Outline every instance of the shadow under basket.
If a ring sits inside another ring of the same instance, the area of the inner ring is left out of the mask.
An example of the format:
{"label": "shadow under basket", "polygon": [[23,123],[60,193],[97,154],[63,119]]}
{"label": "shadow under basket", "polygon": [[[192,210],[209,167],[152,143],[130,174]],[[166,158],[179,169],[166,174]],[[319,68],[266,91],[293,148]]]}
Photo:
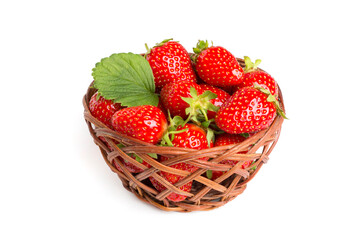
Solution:
{"label": "shadow under basket", "polygon": [[[126,189],[134,194],[141,200],[165,211],[172,211],[185,212],[211,210],[222,206],[236,197],[245,190],[248,182],[254,178],[261,168],[267,161],[278,140],[283,122],[283,118],[277,115],[272,124],[267,128],[255,134],[239,144],[223,146],[200,150],[172,147],[156,146],[119,133],[112,130],[92,116],[89,109],[89,100],[96,90],[90,85],[83,99],[84,111],[84,116],[91,135],[98,146],[105,161],[112,171],[117,174]],[[186,162],[199,168],[193,173],[172,168],[168,166],[182,162]],[[185,177],[173,185],[158,174],[159,170]],[[138,173],[130,173],[121,160],[125,159],[144,171]],[[221,171],[228,171],[215,180],[211,180],[206,177],[206,170]],[[178,202],[172,202],[166,197],[173,192],[187,196],[185,200]],[[150,182],[149,177],[153,177],[167,188],[161,192],[157,191]],[[134,153],[149,164],[150,168],[145,167],[127,154]],[[161,163],[150,157],[147,153],[155,153],[169,158]],[[194,181],[190,192],[184,192],[178,188],[190,181]],[[224,159],[229,159],[239,161],[235,166],[219,164]],[[285,112],[282,94],[279,87],[279,100],[281,107]],[[240,166],[249,161],[253,161],[250,166],[244,169]],[[243,59],[238,59],[239,64],[244,67]],[[198,159],[204,157],[210,158],[206,162]],[[121,149],[116,146],[119,142],[123,145]],[[239,154],[239,152],[248,150],[247,154]],[[114,167],[115,161],[118,168]]]}

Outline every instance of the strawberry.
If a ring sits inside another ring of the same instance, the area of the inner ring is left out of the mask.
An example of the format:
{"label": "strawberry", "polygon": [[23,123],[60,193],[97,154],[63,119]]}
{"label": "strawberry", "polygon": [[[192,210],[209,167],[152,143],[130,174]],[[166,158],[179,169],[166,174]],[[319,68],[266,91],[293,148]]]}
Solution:
{"label": "strawberry", "polygon": [[170,83],[164,86],[161,91],[160,94],[160,99],[163,106],[169,111],[172,116],[181,116],[182,118],[186,118],[187,114],[186,115],[186,110],[189,106],[190,105],[181,98],[184,97],[192,97],[190,92],[190,88],[193,87],[197,92],[198,93],[202,93],[202,91],[201,87],[197,84],[193,82],[185,81],[181,81],[183,82],[178,82]]}
{"label": "strawberry", "polygon": [[111,118],[113,114],[121,108],[121,104],[119,103],[115,103],[111,100],[108,100],[101,96],[96,92],[97,93],[93,94],[90,100],[89,105],[89,109],[92,115],[97,119],[103,123],[110,128],[112,128],[111,122]]}
{"label": "strawberry", "polygon": [[225,104],[221,106],[215,118],[215,122],[218,127],[224,131],[232,134],[247,133],[261,130],[270,126],[276,116],[277,112],[282,116],[286,118],[278,103],[277,99],[267,90],[257,86],[258,89],[247,87],[242,88],[235,92]]}
{"label": "strawberry", "polygon": [[[176,169],[182,170],[190,172],[193,172],[197,170],[197,168],[189,164],[181,163],[180,163],[170,166]],[[166,179],[168,181],[173,184],[183,179],[184,177],[172,174],[165,174],[165,172],[160,172],[160,175]],[[167,197],[169,201],[170,200],[176,202],[182,201],[186,199],[185,195],[178,194],[173,192],[174,193],[170,193]],[[167,189],[167,188],[154,178],[153,177],[149,177],[150,180],[154,187],[160,192],[161,192]],[[192,187],[192,181],[189,182],[179,187],[179,189],[183,191],[190,192]],[[165,161],[166,159],[162,157],[160,161]]]}
{"label": "strawberry", "polygon": [[[116,131],[146,142],[154,144],[158,143],[166,131],[167,129],[167,123],[166,118],[162,110],[157,107],[150,105],[140,105],[142,106],[131,107],[122,109],[116,112],[111,119],[112,125]],[[129,172],[136,173],[142,172],[142,169],[127,161],[123,159],[121,159],[122,162],[129,171]],[[147,167],[151,167],[148,163],[137,156],[133,154],[129,155]],[[114,162],[115,167],[120,170],[121,168]]]}
{"label": "strawberry", "polygon": [[146,55],[146,60],[148,61],[153,72],[156,89],[160,89],[168,83],[183,81],[189,81],[196,82],[196,76],[194,71],[192,65],[189,54],[186,50],[180,43],[174,41],[170,41],[173,39],[167,39],[150,49],[148,49],[148,53]]}
{"label": "strawberry", "polygon": [[[223,105],[230,97],[230,94],[229,94],[225,91],[219,88],[206,84],[200,84],[202,91],[204,91],[208,90],[212,92],[218,96],[214,99],[210,99],[210,101],[214,106],[219,107]],[[207,115],[208,119],[212,119],[215,117],[216,113],[215,111],[208,111]]]}
{"label": "strawberry", "polygon": [[[249,134],[246,138],[244,135],[240,134],[232,134],[224,133],[217,136],[214,145],[215,147],[220,146],[230,145],[240,143],[247,139],[248,136],[249,138]],[[210,179],[214,180],[224,174],[226,172],[220,171],[215,171],[207,170],[207,175]],[[219,163],[222,164],[234,166],[237,164],[237,161],[231,160],[223,160]],[[253,161],[247,161],[241,166],[243,170],[244,169],[250,166],[252,162]],[[242,151],[238,153],[247,153],[247,151]]]}
{"label": "strawberry", "polygon": [[[200,127],[196,125],[187,123],[183,126],[181,125],[176,128],[177,133],[173,135],[173,139],[171,143],[172,146],[179,147],[195,149],[199,150],[208,148],[213,146],[213,143],[208,144],[205,131]],[[172,184],[174,184],[183,179],[185,177],[162,171],[159,174]],[[195,172],[198,168],[190,164],[181,162],[170,166],[170,167],[190,172]],[[187,197],[176,193],[171,193],[167,198],[170,200],[175,202],[182,201]],[[150,180],[156,189],[161,192],[167,188],[152,177],[150,177]],[[192,181],[190,181],[179,188],[184,191],[190,192],[192,185]],[[161,156],[160,160],[161,162],[167,160],[168,158]],[[201,159],[205,161],[208,159]]]}
{"label": "strawberry", "polygon": [[158,108],[154,106],[150,105],[143,105],[121,109],[114,114],[111,120],[112,125],[115,130],[119,132],[143,141],[149,143],[156,144],[162,137],[167,129],[167,121],[165,116],[163,112]]}
{"label": "strawberry", "polygon": [[195,54],[195,67],[196,71],[201,79],[205,82],[211,85],[215,86],[224,87],[229,86],[238,85],[242,82],[243,78],[243,70],[239,64],[234,56],[229,51],[224,48],[220,46],[208,46],[208,41],[202,41],[200,40],[197,44],[196,48],[193,49]]}
{"label": "strawberry", "polygon": [[273,77],[269,74],[265,72],[258,70],[257,67],[261,62],[262,61],[258,59],[254,62],[256,63],[251,62],[250,58],[246,56],[245,55],[244,59],[246,67],[245,66],[244,74],[244,78],[243,82],[236,86],[234,91],[236,91],[243,87],[253,87],[255,82],[256,83],[260,86],[268,90],[269,90],[272,95],[278,96],[278,87],[276,82]]}

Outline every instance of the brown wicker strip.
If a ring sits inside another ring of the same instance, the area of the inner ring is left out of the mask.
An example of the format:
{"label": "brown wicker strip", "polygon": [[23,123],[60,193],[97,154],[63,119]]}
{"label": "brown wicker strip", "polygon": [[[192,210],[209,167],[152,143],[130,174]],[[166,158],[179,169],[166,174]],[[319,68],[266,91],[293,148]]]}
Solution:
{"label": "brown wicker strip", "polygon": [[[243,142],[238,144],[224,146],[201,150],[158,146],[147,143],[114,131],[110,129],[91,115],[88,104],[91,97],[96,90],[90,86],[83,99],[84,111],[84,117],[91,135],[98,146],[105,161],[112,171],[116,173],[126,189],[134,194],[141,200],[162,210],[183,212],[211,210],[222,206],[235,198],[245,190],[248,182],[252,180],[267,161],[279,138],[283,121],[283,117],[277,116],[271,126],[257,133]],[[185,177],[175,184],[171,184],[158,174],[159,170]],[[186,162],[199,168],[192,173],[170,167],[172,164]],[[121,158],[130,162],[144,171],[135,174],[130,172],[122,163]],[[207,170],[222,171],[228,171],[215,180],[208,179],[205,175]],[[173,192],[187,196],[183,202],[171,202],[166,197]],[[149,177],[153,177],[167,188],[163,192],[158,192],[149,181]],[[154,153],[168,157],[169,159],[161,163],[151,157],[146,153]],[[184,192],[178,188],[190,181],[194,181],[191,192]],[[148,168],[128,155],[134,153],[152,166]],[[225,159],[239,161],[235,166],[220,164]],[[247,169],[242,169],[243,162],[250,160],[254,161]],[[285,112],[282,94],[279,87],[279,97],[281,106]],[[243,59],[238,59],[240,65],[244,67]],[[121,171],[113,166],[115,160]],[[120,143],[125,146],[120,149],[116,143]],[[208,161],[198,159],[208,157]],[[246,154],[238,153],[247,150]],[[105,139],[106,145],[100,138]]]}

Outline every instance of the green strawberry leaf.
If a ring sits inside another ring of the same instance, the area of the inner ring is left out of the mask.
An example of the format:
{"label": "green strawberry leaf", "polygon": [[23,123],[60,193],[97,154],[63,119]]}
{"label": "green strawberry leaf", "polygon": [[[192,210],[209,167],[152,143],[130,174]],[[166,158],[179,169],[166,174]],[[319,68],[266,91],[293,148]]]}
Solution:
{"label": "green strawberry leaf", "polygon": [[245,138],[246,138],[250,137],[250,134],[248,133],[240,133],[240,135],[244,137]]}
{"label": "green strawberry leaf", "polygon": [[135,157],[136,161],[140,162],[138,163],[143,163],[142,157],[141,159],[137,154],[133,154]]}
{"label": "green strawberry leaf", "polygon": [[124,145],[120,143],[116,145],[120,148],[120,149],[124,147]]}
{"label": "green strawberry leaf", "polygon": [[212,129],[208,128],[207,130],[207,134],[206,136],[208,144],[209,149],[211,145],[211,142],[215,142],[215,133]]}
{"label": "green strawberry leaf", "polygon": [[202,125],[205,129],[209,128],[210,125],[213,121],[213,119],[209,119],[211,120],[205,121],[205,120],[201,122],[201,127]]}
{"label": "green strawberry leaf", "polygon": [[106,99],[112,100],[117,103],[120,103],[124,106],[130,107],[142,105],[149,105],[158,106],[159,98],[155,91],[155,85],[152,70],[145,58],[140,55],[131,53],[119,53],[103,59],[96,64],[92,71],[92,75],[94,79],[94,86],[102,96]]}
{"label": "green strawberry leaf", "polygon": [[195,48],[193,48],[194,53],[199,54],[203,51],[209,47],[209,44],[207,40],[206,41],[200,40],[199,40]]}
{"label": "green strawberry leaf", "polygon": [[261,62],[261,60],[259,59],[255,60],[255,62],[254,64],[248,56],[244,56],[245,67],[244,71],[247,73],[249,72],[256,71],[258,66]]}
{"label": "green strawberry leaf", "polygon": [[[132,156],[135,156],[136,161],[140,162],[138,163],[143,163],[143,159],[136,154],[134,153],[133,152]],[[155,159],[158,159],[158,157],[156,153],[148,153],[146,154]]]}
{"label": "green strawberry leaf", "polygon": [[206,173],[206,175],[208,179],[212,179],[213,172],[211,171],[213,170],[207,170]]}
{"label": "green strawberry leaf", "polygon": [[146,154],[155,159],[158,159],[158,155],[155,153],[148,153]]}

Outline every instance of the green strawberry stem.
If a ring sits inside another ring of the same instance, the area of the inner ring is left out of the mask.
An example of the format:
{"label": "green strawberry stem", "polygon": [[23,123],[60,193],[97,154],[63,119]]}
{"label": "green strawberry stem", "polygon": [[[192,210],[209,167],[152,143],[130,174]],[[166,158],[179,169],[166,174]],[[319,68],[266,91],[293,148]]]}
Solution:
{"label": "green strawberry stem", "polygon": [[270,93],[270,91],[260,86],[259,84],[255,83],[254,84],[254,88],[257,89],[268,96],[267,99],[267,101],[273,103],[277,111],[277,113],[285,119],[288,119],[285,114],[283,110],[282,110],[280,105],[279,102],[275,96]]}
{"label": "green strawberry stem", "polygon": [[254,64],[248,56],[244,56],[245,67],[244,72],[246,73],[254,71],[258,70],[257,69],[257,68],[261,62],[261,60],[259,59],[255,60],[255,62]]}
{"label": "green strawberry stem", "polygon": [[145,43],[146,52],[144,56],[145,57],[151,52],[151,48],[148,47],[147,43]]}
{"label": "green strawberry stem", "polygon": [[162,140],[161,145],[164,146],[173,146],[171,139],[170,141],[170,136],[169,132],[166,132],[163,137]]}

